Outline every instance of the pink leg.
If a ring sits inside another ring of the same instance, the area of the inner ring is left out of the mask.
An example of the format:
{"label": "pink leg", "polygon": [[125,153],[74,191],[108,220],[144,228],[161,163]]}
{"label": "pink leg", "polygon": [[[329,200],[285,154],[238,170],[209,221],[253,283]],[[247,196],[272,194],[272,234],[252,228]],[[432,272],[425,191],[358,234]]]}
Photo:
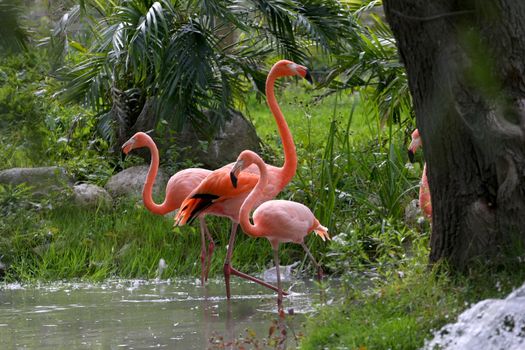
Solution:
{"label": "pink leg", "polygon": [[[254,282],[273,290],[279,292],[278,288],[261,280],[247,274],[241,272],[231,267],[231,259],[235,242],[235,238],[238,226],[238,223],[233,222],[229,240],[228,249],[224,265],[224,275],[226,287],[226,292],[228,300],[231,298],[230,285],[230,275],[235,275],[240,277]],[[285,292],[279,291],[285,295],[289,294]]]}
{"label": "pink leg", "polygon": [[283,295],[281,287],[281,283],[279,267],[279,265],[278,244],[277,247],[273,249],[274,253],[274,258],[276,269],[277,284],[278,292],[277,304],[278,306],[278,311],[280,314],[283,309],[282,305],[283,299]]}
{"label": "pink leg", "polygon": [[317,275],[318,281],[322,281],[321,280],[323,276],[323,271],[321,267],[317,262],[313,256],[304,242],[301,243],[301,244],[303,248],[309,257],[316,268],[317,270]]}
{"label": "pink leg", "polygon": [[206,252],[206,237],[205,237],[207,229],[205,223],[204,218],[199,218],[201,235],[201,253],[200,257],[201,263],[201,284],[204,285],[206,278],[206,257],[207,259]]}
{"label": "pink leg", "polygon": [[211,263],[211,261],[213,254],[215,246],[213,239],[213,238],[209,232],[209,231],[206,224],[204,224],[205,230],[206,235],[209,241],[207,256],[207,260],[205,272],[205,281],[207,281]]}

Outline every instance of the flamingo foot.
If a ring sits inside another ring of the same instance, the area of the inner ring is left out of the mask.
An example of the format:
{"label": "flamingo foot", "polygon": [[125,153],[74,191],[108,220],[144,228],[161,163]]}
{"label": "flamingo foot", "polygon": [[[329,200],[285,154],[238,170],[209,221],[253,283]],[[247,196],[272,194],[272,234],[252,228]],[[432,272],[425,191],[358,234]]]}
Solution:
{"label": "flamingo foot", "polygon": [[[228,264],[224,264],[224,273],[226,285],[227,293],[227,298],[230,299],[230,288],[229,283],[230,275],[232,274],[251,281],[257,283],[274,291],[279,293],[279,289],[276,287],[259,279],[249,275],[241,272],[232,267]],[[282,295],[287,295],[290,293],[281,290]]]}

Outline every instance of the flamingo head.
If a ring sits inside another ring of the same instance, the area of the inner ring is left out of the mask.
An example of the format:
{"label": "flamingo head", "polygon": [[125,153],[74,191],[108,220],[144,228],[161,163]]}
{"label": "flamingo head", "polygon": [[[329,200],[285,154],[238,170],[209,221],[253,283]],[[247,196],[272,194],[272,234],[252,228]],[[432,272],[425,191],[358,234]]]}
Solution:
{"label": "flamingo head", "polygon": [[151,140],[150,136],[143,132],[137,132],[136,134],[132,136],[129,140],[124,143],[121,148],[123,152],[127,155],[131,150],[143,147],[145,147],[148,141]]}
{"label": "flamingo head", "polygon": [[299,76],[307,80],[310,84],[314,84],[313,83],[312,77],[309,70],[304,66],[300,65],[288,60],[280,60],[274,64],[271,70],[273,73],[277,73],[280,76]]}
{"label": "flamingo head", "polygon": [[230,172],[230,179],[234,188],[238,187],[237,186],[238,178],[240,172],[248,167],[257,161],[262,159],[254,152],[249,150],[245,150],[240,153],[235,164],[233,166]]}
{"label": "flamingo head", "polygon": [[410,162],[414,163],[414,155],[417,149],[421,146],[422,146],[422,142],[418,129],[415,129],[412,134],[411,136],[412,140],[409,146],[408,151],[408,155]]}

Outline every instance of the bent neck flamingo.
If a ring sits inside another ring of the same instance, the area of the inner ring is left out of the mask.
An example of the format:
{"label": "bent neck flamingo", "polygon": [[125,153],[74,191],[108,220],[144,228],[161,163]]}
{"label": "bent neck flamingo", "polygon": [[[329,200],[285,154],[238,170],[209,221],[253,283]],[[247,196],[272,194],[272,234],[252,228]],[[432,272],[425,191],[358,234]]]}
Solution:
{"label": "bent neck flamingo", "polygon": [[250,213],[256,204],[264,194],[264,189],[268,181],[268,172],[266,164],[254,151],[243,151],[238,158],[230,173],[232,185],[239,186],[244,180],[241,171],[252,164],[256,165],[261,173],[257,183],[243,203],[240,210],[240,225],[245,233],[253,237],[264,237],[268,239],[273,249],[276,269],[278,298],[278,311],[282,310],[282,292],[279,267],[279,256],[278,251],[280,243],[293,242],[301,245],[317,269],[319,280],[322,275],[322,270],[304,242],[304,236],[313,231],[323,239],[330,239],[327,228],[321,225],[309,208],[300,203],[286,200],[272,200],[266,201],[256,208],[253,214],[253,225],[250,221]]}
{"label": "bent neck flamingo", "polygon": [[[143,148],[148,148],[151,154],[151,161],[147,176],[143,188],[142,196],[144,205],[149,211],[155,214],[163,215],[178,209],[183,201],[202,181],[212,171],[199,168],[191,168],[182,170],[173,175],[169,180],[166,186],[164,202],[160,204],[155,203],[152,197],[153,186],[158,172],[159,164],[159,153],[155,143],[151,137],[143,132],[138,132],[122,145],[122,151],[127,154],[134,149]],[[199,218],[201,234],[201,282],[204,283],[207,278],[212,255],[214,248],[213,240],[209,232],[206,224],[204,218]],[[210,242],[206,251],[206,236]]]}

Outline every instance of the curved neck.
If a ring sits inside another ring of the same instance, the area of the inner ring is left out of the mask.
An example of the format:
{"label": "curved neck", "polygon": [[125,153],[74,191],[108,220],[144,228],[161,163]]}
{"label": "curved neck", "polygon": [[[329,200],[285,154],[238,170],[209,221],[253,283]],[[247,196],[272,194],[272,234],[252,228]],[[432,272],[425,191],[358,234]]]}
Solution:
{"label": "curved neck", "polygon": [[266,96],[268,105],[276,121],[283,146],[284,154],[284,163],[280,170],[281,174],[280,178],[281,182],[281,189],[285,187],[291,180],[296,173],[297,163],[297,158],[295,146],[293,139],[286,121],[280,109],[275,97],[274,88],[275,82],[279,75],[273,68],[268,75],[266,82]]}
{"label": "curved neck", "polygon": [[150,150],[151,156],[151,162],[143,189],[142,195],[144,204],[147,209],[153,213],[158,214],[165,214],[171,210],[166,206],[166,200],[160,205],[154,202],[152,197],[153,187],[158,170],[159,166],[159,153],[157,148],[153,140],[148,140],[146,147]]}
{"label": "curved neck", "polygon": [[250,220],[250,214],[256,202],[260,199],[262,192],[263,188],[267,186],[268,178],[266,165],[261,158],[257,156],[254,163],[259,169],[260,175],[258,181],[256,185],[252,190],[243,203],[240,209],[239,216],[239,221],[242,228],[244,232],[250,235],[255,236],[260,236],[263,234],[256,225],[252,224]]}

